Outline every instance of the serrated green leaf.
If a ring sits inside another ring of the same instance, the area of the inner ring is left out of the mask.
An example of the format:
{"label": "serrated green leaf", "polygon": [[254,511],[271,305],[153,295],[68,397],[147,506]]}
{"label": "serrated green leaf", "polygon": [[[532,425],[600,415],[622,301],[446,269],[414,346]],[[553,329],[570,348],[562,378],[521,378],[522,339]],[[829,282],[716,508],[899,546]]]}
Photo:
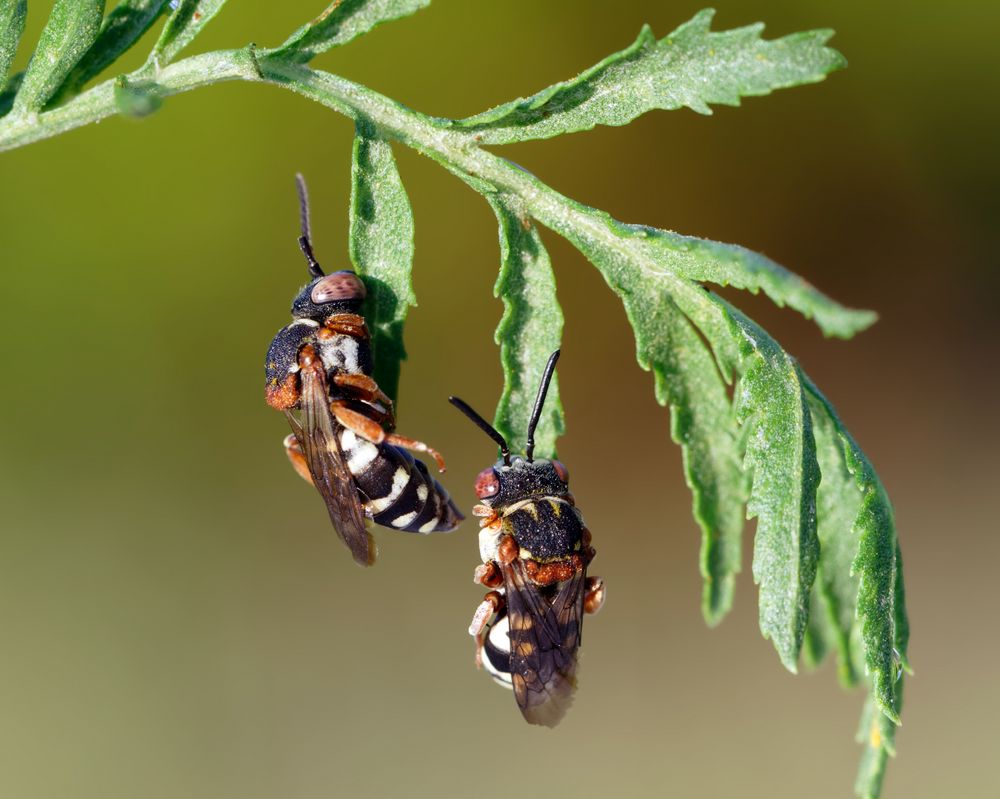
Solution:
{"label": "serrated green leaf", "polygon": [[681,447],[686,482],[692,493],[692,512],[702,531],[702,539],[699,564],[704,583],[702,601],[703,616],[711,627],[718,624],[732,607],[736,577],[741,568],[742,534],[745,522],[744,510],[748,488],[741,464],[741,455],[745,446],[725,384],[715,366],[712,356],[686,318],[678,312],[670,315],[669,325],[660,331],[663,338],[661,348],[670,347],[670,355],[662,348],[658,359],[664,370],[657,375],[657,400],[668,402],[671,410],[671,437]]}
{"label": "serrated green leaf", "polygon": [[287,61],[303,63],[308,62],[318,54],[347,43],[369,31],[380,24],[413,14],[428,5],[431,0],[334,0],[316,19],[295,31],[282,45],[267,52],[267,56],[273,56]]}
{"label": "serrated green leaf", "polygon": [[878,318],[874,312],[847,308],[821,292],[807,281],[766,257],[741,246],[678,234],[673,232],[640,225],[624,225],[618,224],[621,234],[638,237],[652,259],[669,266],[671,270],[691,281],[707,282],[757,292],[761,289],[779,307],[789,306],[817,324],[825,335],[848,338],[871,325]]}
{"label": "serrated green leaf", "polygon": [[[896,755],[895,740],[897,725],[884,711],[873,694],[869,692],[863,711],[857,736],[858,742],[864,745],[855,785],[855,792],[862,799],[879,799],[888,758]],[[901,554],[897,542],[896,549],[896,569],[894,583],[895,641],[900,671],[896,674],[893,697],[893,715],[898,719],[902,711],[904,682],[903,671],[910,672],[906,654],[909,640],[909,627],[905,607],[905,592]]]}
{"label": "serrated green leaf", "polygon": [[[563,317],[556,295],[555,278],[549,258],[534,224],[518,198],[494,193],[486,196],[498,218],[501,264],[493,294],[503,300],[504,312],[495,333],[495,340],[500,346],[500,356],[504,377],[504,388],[496,410],[494,425],[515,450],[523,446],[527,437],[527,428],[539,384],[548,358],[561,344]],[[563,410],[559,396],[558,377],[553,375],[543,413],[536,428],[535,451],[537,457],[552,458],[556,456],[556,440],[565,430]]]}
{"label": "serrated green leaf", "polygon": [[479,133],[485,143],[497,144],[544,138],[593,128],[597,125],[624,125],[650,110],[688,107],[703,114],[711,114],[710,104],[739,105],[741,97],[765,95],[776,89],[816,82],[847,63],[838,51],[823,46],[834,33],[828,30],[801,32],[770,41],[760,39],[763,23],[715,33],[709,30],[714,11],[707,8],[658,42],[646,25],[632,46],[610,56],[572,80],[556,84],[529,98],[521,98],[455,124]]}
{"label": "serrated green leaf", "polygon": [[[809,412],[805,400],[799,371],[793,360],[763,331],[721,299],[677,272],[674,249],[662,247],[648,229],[625,225],[600,212],[558,196],[558,200],[532,205],[537,218],[577,246],[597,267],[613,290],[624,298],[635,297],[626,307],[633,329],[662,330],[667,328],[661,317],[666,297],[695,325],[711,346],[721,374],[728,379],[737,370],[743,374],[739,402],[739,420],[751,425],[747,443],[747,465],[755,473],[749,509],[760,518],[755,549],[755,576],[761,584],[761,629],[773,640],[784,664],[794,672],[808,619],[809,596],[817,561],[815,497],[819,474]],[[639,364],[650,369],[650,354],[639,349]]]}
{"label": "serrated green leaf", "polygon": [[214,16],[220,11],[226,0],[179,0],[178,5],[167,20],[159,39],[151,52],[147,63],[162,67],[170,63],[186,46],[192,42]]}
{"label": "serrated green leaf", "polygon": [[70,73],[57,94],[63,96],[77,93],[93,78],[114,62],[134,44],[156,21],[167,6],[169,0],[126,0],[117,5],[105,18],[94,44]]}
{"label": "serrated green leaf", "polygon": [[736,412],[741,424],[749,425],[744,467],[753,477],[747,508],[748,517],[758,517],[754,547],[753,568],[754,580],[759,584],[760,626],[763,635],[772,640],[785,667],[795,673],[809,615],[809,601],[818,561],[816,495],[820,477],[811,418],[798,365],[768,334],[734,308],[727,308],[743,341],[744,371],[737,387]]}
{"label": "serrated green leaf", "polygon": [[403,339],[404,322],[410,306],[417,305],[410,278],[414,251],[412,211],[389,144],[381,138],[369,123],[361,120],[357,125],[353,151],[349,246],[351,259],[358,274],[363,276],[368,292],[365,314],[372,334],[375,379],[384,392],[395,402],[397,395],[401,362],[406,356]]}
{"label": "serrated green leaf", "polygon": [[45,27],[40,36],[37,47],[26,70],[19,90],[13,101],[12,114],[17,115],[39,112],[55,93],[69,73],[85,54],[98,35],[104,8],[104,0],[57,0]]}
{"label": "serrated green leaf", "polygon": [[0,5],[0,90],[6,89],[8,72],[24,30],[27,11],[27,0],[8,0]]}
{"label": "serrated green leaf", "polygon": [[630,249],[640,251],[643,259],[668,269],[674,274],[689,281],[704,281],[749,290],[755,293],[760,289],[780,307],[786,305],[815,321],[825,335],[848,338],[872,324],[878,317],[871,311],[850,309],[834,301],[800,277],[767,258],[743,247],[679,234],[646,226],[620,223],[609,217],[602,221],[620,238],[629,242]]}
{"label": "serrated green leaf", "polygon": [[858,581],[851,568],[859,548],[859,537],[855,522],[861,506],[862,497],[845,461],[844,446],[839,429],[827,410],[827,404],[817,400],[811,382],[807,388],[819,463],[822,476],[817,495],[818,526],[817,531],[820,544],[820,560],[814,591],[820,598],[820,604],[813,607],[812,618],[826,626],[829,641],[838,653],[838,666],[841,682],[846,688],[857,683],[859,676],[854,666],[855,658],[851,650],[852,630],[855,626]]}
{"label": "serrated green leaf", "polygon": [[647,240],[651,247],[659,247],[671,252],[670,258],[673,268],[688,279],[748,290],[755,295],[760,289],[779,307],[789,306],[817,324],[825,335],[847,339],[870,326],[878,319],[873,311],[846,308],[821,292],[806,280],[766,257],[744,247],[655,229],[647,228]]}
{"label": "serrated green leaf", "polygon": [[[864,645],[865,661],[874,699],[885,714],[894,722],[900,722],[894,710],[893,692],[899,663],[897,651],[895,598],[897,567],[896,559],[897,545],[893,513],[886,493],[872,465],[842,424],[833,408],[812,382],[806,379],[806,388],[816,406],[823,409],[830,422],[830,429],[840,437],[845,465],[861,494],[861,501],[849,535],[859,541],[850,572],[858,585],[856,614],[861,626],[861,635]],[[846,529],[840,536],[848,536]]]}
{"label": "serrated green leaf", "polygon": [[[564,225],[560,219],[548,221],[551,227],[569,239],[596,266],[614,292],[621,298],[636,338],[636,357],[641,367],[654,372],[656,399],[671,408],[671,434],[682,447],[686,480],[693,493],[693,512],[702,532],[701,568],[705,581],[702,610],[709,623],[717,623],[731,607],[734,579],[740,565],[740,541],[746,485],[742,471],[740,435],[722,375],[730,376],[740,360],[728,318],[701,287],[679,276],[655,259],[657,251],[647,246],[644,232],[631,229],[599,211],[568,201],[579,224]],[[692,318],[712,346],[722,372],[716,369],[711,354],[686,317]]]}

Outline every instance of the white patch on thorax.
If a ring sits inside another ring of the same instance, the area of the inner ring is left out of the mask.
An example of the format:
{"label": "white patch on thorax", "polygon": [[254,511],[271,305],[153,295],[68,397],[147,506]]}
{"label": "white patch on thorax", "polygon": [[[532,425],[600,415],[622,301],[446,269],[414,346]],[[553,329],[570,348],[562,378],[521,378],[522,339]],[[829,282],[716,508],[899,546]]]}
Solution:
{"label": "white patch on thorax", "polygon": [[492,530],[487,527],[483,527],[479,533],[479,544],[480,552],[483,563],[498,560],[498,543],[502,531],[500,529]]}
{"label": "white patch on thorax", "polygon": [[356,374],[360,372],[359,363],[359,343],[355,338],[345,335],[336,335],[329,339],[319,342],[320,357],[324,367],[328,370],[335,368],[347,373]]}

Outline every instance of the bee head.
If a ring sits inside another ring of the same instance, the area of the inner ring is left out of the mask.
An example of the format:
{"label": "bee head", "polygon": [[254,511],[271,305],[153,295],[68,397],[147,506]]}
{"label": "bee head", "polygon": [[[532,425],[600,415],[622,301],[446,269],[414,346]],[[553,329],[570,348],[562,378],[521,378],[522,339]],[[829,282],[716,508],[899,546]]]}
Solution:
{"label": "bee head", "polygon": [[335,313],[359,313],[367,293],[364,283],[352,270],[342,270],[328,274],[321,273],[301,289],[293,301],[291,311],[293,317],[313,319],[320,322]]}
{"label": "bee head", "polygon": [[494,466],[482,471],[477,477],[475,488],[477,497],[488,505],[510,503],[535,495],[559,496],[568,494],[568,472],[561,462],[554,460],[533,458],[534,442],[534,433],[542,412],[546,395],[560,351],[556,350],[550,357],[544,372],[529,423],[524,457],[512,456],[507,443],[503,436],[464,401],[456,397],[450,397],[449,401],[498,444],[501,451],[501,457]]}
{"label": "bee head", "polygon": [[359,313],[367,292],[364,284],[353,270],[342,270],[326,275],[313,254],[310,232],[308,195],[304,179],[300,173],[296,177],[300,208],[301,233],[297,241],[306,259],[309,272],[313,279],[298,294],[293,301],[291,310],[292,316],[298,319],[306,318],[321,322],[334,313]]}
{"label": "bee head", "polygon": [[477,498],[489,505],[507,505],[534,496],[564,496],[569,494],[568,483],[568,473],[564,465],[557,460],[541,459],[529,461],[519,456],[513,456],[507,464],[502,458],[493,466],[481,472],[477,478],[475,488]]}

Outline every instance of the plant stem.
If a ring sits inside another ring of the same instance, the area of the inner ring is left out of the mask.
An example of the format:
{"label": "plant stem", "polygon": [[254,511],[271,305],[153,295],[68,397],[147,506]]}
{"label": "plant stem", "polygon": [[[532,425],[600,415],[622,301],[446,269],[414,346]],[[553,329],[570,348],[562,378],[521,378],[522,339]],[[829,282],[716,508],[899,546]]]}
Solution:
{"label": "plant stem", "polygon": [[[114,90],[116,78],[105,81],[62,105],[47,111],[17,115],[13,111],[0,119],[0,152],[52,137],[75,128],[102,120],[118,113]],[[251,51],[245,49],[207,53],[182,60],[158,70],[149,65],[125,76],[127,81],[134,84],[155,83],[161,96],[172,95],[217,82],[236,79],[259,80]]]}
{"label": "plant stem", "polygon": [[481,187],[485,183],[494,191],[512,194],[520,198],[530,216],[575,244],[598,242],[602,248],[617,251],[634,261],[640,269],[654,273],[682,310],[712,314],[723,328],[728,326],[718,305],[709,301],[701,288],[628,251],[619,231],[612,229],[610,217],[581,205],[559,193],[513,162],[482,149],[475,134],[450,128],[451,120],[430,117],[408,108],[368,88],[332,74],[313,70],[308,67],[269,60],[265,57],[259,60],[260,74],[265,81],[283,86],[331,108],[353,119],[364,118],[374,125],[384,137],[399,141],[437,162],[463,180]]}
{"label": "plant stem", "polygon": [[[451,128],[451,120],[431,117],[408,108],[375,91],[338,76],[280,60],[250,48],[212,52],[184,59],[161,69],[149,64],[125,76],[126,83],[155,85],[159,96],[168,96],[222,81],[243,80],[268,83],[292,90],[354,120],[367,119],[387,139],[397,140],[434,160],[465,181],[520,197],[529,215],[574,243],[589,242],[626,254],[620,233],[610,228],[610,219],[561,195],[516,164],[480,148],[476,134]],[[61,106],[41,113],[0,117],[0,151],[22,146],[118,114],[114,88],[116,79],[109,79]],[[654,272],[682,309],[719,314],[719,308],[695,285],[640,259],[638,267]]]}

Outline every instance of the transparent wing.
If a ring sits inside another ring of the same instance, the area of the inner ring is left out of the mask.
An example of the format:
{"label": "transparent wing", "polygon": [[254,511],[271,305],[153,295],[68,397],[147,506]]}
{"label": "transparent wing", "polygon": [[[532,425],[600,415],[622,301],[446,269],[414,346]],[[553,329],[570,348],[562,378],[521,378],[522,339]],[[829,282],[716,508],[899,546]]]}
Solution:
{"label": "transparent wing", "polygon": [[326,381],[322,365],[318,363],[303,367],[301,373],[301,420],[296,418],[292,412],[286,410],[286,417],[303,450],[314,484],[324,500],[332,523],[339,536],[351,551],[356,562],[366,566],[375,563],[376,549],[372,537],[366,528],[364,515],[357,488],[343,458],[330,410]]}
{"label": "transparent wing", "polygon": [[552,594],[534,584],[527,576],[522,559],[515,559],[511,564],[502,566],[505,588],[511,647],[511,670],[514,693],[522,714],[529,723],[553,727],[560,721],[571,703],[576,684],[576,670],[583,610],[585,573],[582,569],[561,586],[556,586]]}

